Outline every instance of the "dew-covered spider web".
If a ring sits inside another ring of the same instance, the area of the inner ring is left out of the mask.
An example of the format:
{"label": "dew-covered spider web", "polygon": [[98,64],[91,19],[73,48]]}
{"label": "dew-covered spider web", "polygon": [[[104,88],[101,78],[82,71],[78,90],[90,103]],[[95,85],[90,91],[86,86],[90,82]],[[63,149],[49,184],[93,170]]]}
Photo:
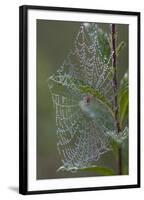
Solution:
{"label": "dew-covered spider web", "polygon": [[56,73],[49,77],[48,85],[51,92],[53,103],[55,108],[56,122],[57,147],[62,163],[62,168],[66,170],[71,171],[92,166],[94,164],[98,161],[102,154],[111,150],[110,138],[108,132],[116,132],[116,125],[113,114],[114,108],[115,110],[114,103],[115,91],[113,90],[112,67],[112,55],[113,53],[111,49],[108,33],[103,33],[96,23],[82,23],[75,39],[73,47],[69,52],[63,63],[61,64]]}

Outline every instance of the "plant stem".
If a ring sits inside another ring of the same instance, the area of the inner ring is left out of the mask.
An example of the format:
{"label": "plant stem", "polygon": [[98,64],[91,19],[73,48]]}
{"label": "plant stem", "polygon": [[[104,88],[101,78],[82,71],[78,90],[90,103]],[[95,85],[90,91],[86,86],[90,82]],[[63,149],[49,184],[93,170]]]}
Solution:
{"label": "plant stem", "polygon": [[[114,100],[114,115],[116,123],[117,132],[120,133],[121,131],[119,119],[119,113],[118,98],[116,94],[117,94],[118,85],[117,80],[117,65],[116,67],[117,63],[116,50],[116,25],[114,24],[112,24],[111,33],[112,31],[112,58],[113,74],[113,84]],[[121,175],[122,175],[122,152],[121,147],[119,147],[118,152],[118,174]]]}

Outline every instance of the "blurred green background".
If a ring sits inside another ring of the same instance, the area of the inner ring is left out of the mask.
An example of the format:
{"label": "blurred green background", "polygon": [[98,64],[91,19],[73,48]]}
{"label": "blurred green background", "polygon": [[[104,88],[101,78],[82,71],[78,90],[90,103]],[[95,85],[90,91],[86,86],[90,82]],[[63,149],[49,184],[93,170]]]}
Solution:
{"label": "blurred green background", "polygon": [[[73,47],[73,43],[77,34],[79,30],[80,24],[79,22],[53,21],[44,20],[37,20],[37,179],[65,178],[72,177],[76,177],[97,176],[98,174],[91,172],[87,172],[83,171],[74,173],[68,172],[55,172],[62,164],[60,158],[58,154],[56,143],[57,143],[56,135],[55,118],[55,110],[52,101],[51,95],[48,86],[47,81],[49,77],[56,72],[56,71],[65,59],[69,51]],[[125,48],[121,52],[118,58],[117,66],[118,68],[118,79],[120,80],[125,72],[128,70],[128,25],[117,25],[118,43],[123,40],[126,44]],[[98,165],[106,167],[110,167],[116,170],[116,161],[114,156],[112,152],[108,152],[101,157],[97,164]],[[108,32],[110,31],[109,24],[100,24],[101,28]]]}

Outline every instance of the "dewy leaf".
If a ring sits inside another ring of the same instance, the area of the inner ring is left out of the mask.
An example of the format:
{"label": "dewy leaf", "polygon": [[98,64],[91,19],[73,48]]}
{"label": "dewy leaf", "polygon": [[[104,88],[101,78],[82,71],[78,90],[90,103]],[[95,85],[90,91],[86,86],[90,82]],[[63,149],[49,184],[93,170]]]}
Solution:
{"label": "dewy leaf", "polygon": [[116,55],[118,56],[121,51],[125,46],[125,42],[123,41],[121,41],[116,49]]}
{"label": "dewy leaf", "polygon": [[128,117],[128,107],[129,103],[128,98],[128,78],[127,73],[126,73],[121,81],[120,86],[119,95],[118,95],[120,107],[120,123],[122,128],[124,127],[127,121],[126,121]]}
{"label": "dewy leaf", "polygon": [[108,36],[109,38],[108,34],[101,29],[98,29],[98,38],[100,47],[102,51],[102,58],[106,60],[108,60],[111,55],[111,48],[109,44],[109,43],[108,39],[109,40]]}
{"label": "dewy leaf", "polygon": [[127,155],[126,148],[128,137],[128,128],[126,127],[125,126],[124,130],[118,133],[114,132],[107,132],[108,136],[109,134],[111,145],[113,150],[113,154],[114,153],[116,157],[118,157],[119,149],[120,147],[122,150],[124,155],[126,153]]}
{"label": "dewy leaf", "polygon": [[112,169],[100,166],[91,166],[93,167],[83,168],[79,170],[82,171],[86,171],[87,173],[87,171],[91,172],[95,172],[101,175],[107,176],[114,175],[114,171]]}
{"label": "dewy leaf", "polygon": [[107,132],[107,133],[110,137],[110,138],[116,142],[118,144],[122,144],[125,139],[127,139],[128,135],[128,129],[126,126],[123,131],[119,132],[119,133],[112,131]]}
{"label": "dewy leaf", "polygon": [[129,169],[129,165],[128,152],[128,148],[129,150],[128,145],[128,136],[127,138],[122,144],[121,146],[122,152],[123,167],[122,165],[123,176],[125,173],[127,176]]}
{"label": "dewy leaf", "polygon": [[92,172],[96,172],[96,173],[101,175],[106,176],[114,175],[114,171],[111,169],[106,167],[91,165],[90,167],[82,168],[78,169],[80,168],[75,167],[69,168],[65,168],[65,166],[61,166],[57,171],[57,172],[61,171],[65,172],[63,171],[69,171],[73,173],[77,172],[78,171]]}

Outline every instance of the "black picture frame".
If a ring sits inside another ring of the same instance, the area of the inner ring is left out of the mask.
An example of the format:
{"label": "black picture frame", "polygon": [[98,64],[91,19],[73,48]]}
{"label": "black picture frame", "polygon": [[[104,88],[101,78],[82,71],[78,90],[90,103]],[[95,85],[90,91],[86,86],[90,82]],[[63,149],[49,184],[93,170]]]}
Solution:
{"label": "black picture frame", "polygon": [[[70,192],[89,191],[100,190],[117,189],[132,188],[136,188],[140,187],[140,12],[120,11],[107,10],[85,9],[77,8],[55,7],[38,6],[30,5],[24,5],[19,7],[19,193],[24,195],[39,194],[51,193]],[[32,191],[28,191],[28,10],[38,10],[45,11],[43,10],[52,11],[57,11],[83,13],[98,13],[103,14],[120,15],[137,16],[137,68],[138,72],[137,79],[137,99],[138,103],[137,108],[137,114],[138,118],[136,119],[138,124],[137,129],[137,184],[127,185],[117,185],[98,187],[75,188],[69,189],[62,189],[46,190]]]}

